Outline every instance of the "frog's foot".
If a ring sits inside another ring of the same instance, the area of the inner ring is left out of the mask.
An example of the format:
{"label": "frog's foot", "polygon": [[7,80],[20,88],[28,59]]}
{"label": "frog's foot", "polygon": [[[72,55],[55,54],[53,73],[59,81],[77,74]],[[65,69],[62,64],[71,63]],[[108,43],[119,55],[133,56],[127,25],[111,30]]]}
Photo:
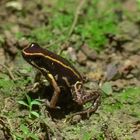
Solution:
{"label": "frog's foot", "polygon": [[[80,121],[82,117],[83,118],[89,118],[89,116],[93,113],[95,113],[98,108],[99,104],[100,104],[101,98],[100,94],[95,94],[95,96],[94,96],[89,100],[87,102],[85,101],[86,102],[83,101],[83,104],[86,103],[90,102],[90,100],[92,105],[81,111],[74,113],[67,117],[65,121],[68,122],[72,123],[76,123]],[[80,101],[80,105],[82,102],[81,103],[82,100],[80,100]],[[76,122],[75,120],[76,117]]]}
{"label": "frog's foot", "polygon": [[50,101],[46,99],[42,99],[41,101],[42,101],[44,105],[51,109],[62,109],[58,106],[54,106],[56,107],[52,106],[51,107]]}
{"label": "frog's foot", "polygon": [[39,88],[40,83],[39,82],[35,82],[33,85],[31,90],[33,90]]}
{"label": "frog's foot", "polygon": [[35,84],[31,84],[27,86],[26,87],[27,91],[29,92],[33,92],[33,93],[38,91],[38,90],[40,87],[40,83],[38,82],[33,83]]}

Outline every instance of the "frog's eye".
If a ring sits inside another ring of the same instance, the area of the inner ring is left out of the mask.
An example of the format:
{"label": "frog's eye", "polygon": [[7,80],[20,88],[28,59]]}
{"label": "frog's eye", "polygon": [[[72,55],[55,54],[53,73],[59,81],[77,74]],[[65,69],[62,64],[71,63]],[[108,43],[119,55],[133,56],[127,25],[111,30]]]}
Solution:
{"label": "frog's eye", "polygon": [[27,51],[32,52],[30,53],[35,53],[39,51],[40,50],[40,46],[36,43],[31,43],[27,49]]}
{"label": "frog's eye", "polygon": [[30,46],[30,48],[34,48],[35,46],[35,48],[40,46],[36,43],[31,43]]}
{"label": "frog's eye", "polygon": [[35,45],[33,42],[30,46],[30,48],[34,47]]}

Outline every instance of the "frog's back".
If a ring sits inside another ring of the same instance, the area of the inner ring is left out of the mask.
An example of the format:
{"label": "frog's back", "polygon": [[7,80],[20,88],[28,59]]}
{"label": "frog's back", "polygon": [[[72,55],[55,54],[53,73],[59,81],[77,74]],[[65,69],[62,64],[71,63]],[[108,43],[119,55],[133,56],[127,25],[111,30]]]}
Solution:
{"label": "frog's back", "polygon": [[[32,43],[29,47],[26,48],[22,51],[28,53],[29,57],[27,60],[25,55],[25,59],[30,63],[30,62],[28,61],[33,61],[37,66],[37,68],[41,70],[44,74],[45,76],[45,72],[44,70],[48,71],[54,76],[58,76],[60,80],[60,78],[67,78],[68,82],[71,84],[73,84],[78,81],[82,81],[82,77],[78,71],[73,67],[71,63],[62,57],[46,49],[42,48],[37,44],[36,43]],[[31,63],[33,66],[34,64]]]}

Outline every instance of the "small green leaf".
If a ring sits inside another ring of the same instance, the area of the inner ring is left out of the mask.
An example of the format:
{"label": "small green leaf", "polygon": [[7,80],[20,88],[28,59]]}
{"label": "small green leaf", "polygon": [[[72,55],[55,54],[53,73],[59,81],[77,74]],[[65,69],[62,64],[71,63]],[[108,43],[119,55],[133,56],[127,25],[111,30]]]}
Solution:
{"label": "small green leaf", "polygon": [[31,104],[31,100],[30,96],[29,96],[26,94],[25,93],[29,106]]}
{"label": "small green leaf", "polygon": [[39,113],[35,112],[36,111],[31,111],[31,114],[37,117],[38,119],[39,117]]}
{"label": "small green leaf", "polygon": [[19,104],[29,107],[30,106],[23,101],[18,101]]}
{"label": "small green leaf", "polygon": [[20,128],[24,134],[28,134],[29,132],[29,130],[27,126],[23,124],[22,125],[21,123]]}
{"label": "small green leaf", "polygon": [[31,103],[31,105],[41,105],[41,103],[39,101],[35,100],[34,99]]}
{"label": "small green leaf", "polygon": [[109,82],[105,82],[102,86],[101,88],[104,93],[108,95],[112,94],[112,87],[110,83]]}

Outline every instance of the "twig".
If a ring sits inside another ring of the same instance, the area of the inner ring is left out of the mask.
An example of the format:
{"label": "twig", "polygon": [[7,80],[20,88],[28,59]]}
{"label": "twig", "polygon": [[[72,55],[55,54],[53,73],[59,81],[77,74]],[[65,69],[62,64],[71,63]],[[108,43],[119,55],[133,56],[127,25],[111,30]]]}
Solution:
{"label": "twig", "polygon": [[80,12],[86,0],[81,0],[80,3],[77,8],[75,13],[73,22],[68,34],[68,37],[71,35],[77,23]]}
{"label": "twig", "polygon": [[77,7],[76,11],[74,15],[74,19],[72,23],[71,27],[66,38],[66,39],[62,45],[63,46],[60,52],[58,53],[60,54],[66,49],[67,49],[68,44],[67,46],[69,38],[73,32],[76,25],[78,21],[78,18],[80,14],[80,12],[86,0],[80,0],[80,2],[78,6]]}
{"label": "twig", "polygon": [[6,69],[10,78],[14,81],[15,81],[15,78],[11,71],[12,70],[8,70],[10,69],[5,65],[0,64],[0,65]]}
{"label": "twig", "polygon": [[[86,1],[87,0],[80,0],[80,2],[76,9],[76,11],[74,15],[74,19],[72,23],[71,27],[66,38],[66,39],[62,45],[63,46],[61,50],[58,54],[61,54],[64,49],[66,49],[66,47],[65,47],[69,38],[73,32],[74,29],[78,21],[78,18],[80,14],[80,12],[83,6]],[[46,46],[48,47],[52,46],[54,44],[61,42],[61,40],[56,40],[56,41]]]}

